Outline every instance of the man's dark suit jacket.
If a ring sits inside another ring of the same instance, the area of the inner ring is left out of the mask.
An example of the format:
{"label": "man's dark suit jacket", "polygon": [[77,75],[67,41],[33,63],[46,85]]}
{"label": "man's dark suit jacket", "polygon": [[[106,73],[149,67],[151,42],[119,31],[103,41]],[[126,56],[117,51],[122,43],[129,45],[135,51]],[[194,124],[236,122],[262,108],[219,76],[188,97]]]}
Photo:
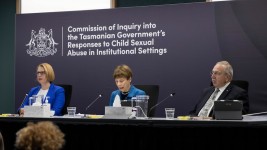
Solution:
{"label": "man's dark suit jacket", "polygon": [[[244,114],[248,113],[249,109],[249,104],[248,95],[247,91],[237,86],[230,83],[223,92],[218,99],[219,100],[239,100],[243,101],[243,108],[242,113]],[[210,97],[213,92],[214,92],[215,89],[212,85],[211,87],[204,89],[203,94],[201,98],[198,102],[194,108],[189,114],[193,116],[197,116],[199,112],[205,104]],[[210,113],[210,116],[212,116],[212,113]]]}

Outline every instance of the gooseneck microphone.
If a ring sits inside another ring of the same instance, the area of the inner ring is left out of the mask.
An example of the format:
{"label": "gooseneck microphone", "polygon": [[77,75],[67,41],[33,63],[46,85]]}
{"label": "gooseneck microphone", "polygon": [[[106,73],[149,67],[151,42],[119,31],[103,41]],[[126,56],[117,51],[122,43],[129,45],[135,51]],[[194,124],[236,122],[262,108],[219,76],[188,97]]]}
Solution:
{"label": "gooseneck microphone", "polygon": [[20,105],[19,109],[17,111],[18,114],[21,115],[20,112],[22,106],[26,99],[28,95],[27,93],[26,93],[24,98],[21,104]]}
{"label": "gooseneck microphone", "polygon": [[148,113],[148,116],[150,116],[150,114],[151,110],[152,110],[163,102],[169,98],[174,96],[176,94],[174,93],[170,93],[168,96],[161,101],[155,105],[151,107]]}
{"label": "gooseneck microphone", "polygon": [[25,101],[27,96],[29,95],[26,93],[24,98],[20,106],[21,107]]}
{"label": "gooseneck microphone", "polygon": [[100,94],[97,98],[86,107],[86,110],[93,104],[100,98],[102,97],[102,94]]}

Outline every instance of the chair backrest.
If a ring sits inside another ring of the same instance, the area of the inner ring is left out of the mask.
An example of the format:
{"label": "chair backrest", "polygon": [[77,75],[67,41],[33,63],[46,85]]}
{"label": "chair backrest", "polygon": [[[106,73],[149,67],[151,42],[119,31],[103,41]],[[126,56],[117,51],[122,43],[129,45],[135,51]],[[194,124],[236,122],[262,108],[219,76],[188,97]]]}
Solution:
{"label": "chair backrest", "polygon": [[135,87],[144,91],[145,91],[146,94],[149,95],[148,106],[148,117],[154,117],[155,115],[155,109],[150,110],[151,108],[152,107],[156,105],[158,100],[159,92],[159,85],[134,85]]}
{"label": "chair backrest", "polygon": [[[231,82],[232,84],[237,86],[247,91],[248,93],[249,83],[249,82],[245,80],[232,80]],[[210,85],[213,86],[212,82],[211,81]]]}
{"label": "chair backrest", "polygon": [[64,106],[62,110],[62,115],[67,114],[67,108],[69,105],[71,100],[72,90],[72,85],[64,84],[55,84],[62,87],[63,89],[64,87],[65,93],[65,102]]}
{"label": "chair backrest", "polygon": [[249,82],[244,80],[232,80],[231,83],[247,91],[248,93],[249,83]]}

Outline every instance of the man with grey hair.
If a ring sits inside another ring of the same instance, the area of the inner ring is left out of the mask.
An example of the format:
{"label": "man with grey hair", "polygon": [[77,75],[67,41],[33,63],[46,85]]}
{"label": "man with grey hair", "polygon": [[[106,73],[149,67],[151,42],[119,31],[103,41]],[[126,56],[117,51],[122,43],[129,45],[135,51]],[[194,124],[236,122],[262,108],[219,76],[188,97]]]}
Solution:
{"label": "man with grey hair", "polygon": [[213,86],[204,89],[203,94],[201,98],[196,105],[192,111],[190,111],[190,115],[194,116],[205,117],[209,117],[213,115],[212,110],[214,102],[214,101],[219,100],[241,100],[243,103],[243,108],[242,113],[244,114],[248,113],[249,107],[248,99],[248,95],[247,91],[235,85],[231,84],[231,82],[233,78],[233,69],[229,62],[225,61],[219,61],[221,62],[217,62],[211,72],[211,78]]}

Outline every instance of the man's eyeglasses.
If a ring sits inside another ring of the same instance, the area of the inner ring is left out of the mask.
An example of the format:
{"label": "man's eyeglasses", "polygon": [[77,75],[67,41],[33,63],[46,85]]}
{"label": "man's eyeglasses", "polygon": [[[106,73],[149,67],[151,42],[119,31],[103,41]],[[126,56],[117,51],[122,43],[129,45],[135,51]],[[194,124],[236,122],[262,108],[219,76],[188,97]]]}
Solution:
{"label": "man's eyeglasses", "polygon": [[212,71],[211,70],[210,75],[222,75],[224,73],[222,72],[216,71]]}
{"label": "man's eyeglasses", "polygon": [[46,74],[45,71],[38,71],[37,70],[36,75],[40,75],[38,74],[42,75]]}

